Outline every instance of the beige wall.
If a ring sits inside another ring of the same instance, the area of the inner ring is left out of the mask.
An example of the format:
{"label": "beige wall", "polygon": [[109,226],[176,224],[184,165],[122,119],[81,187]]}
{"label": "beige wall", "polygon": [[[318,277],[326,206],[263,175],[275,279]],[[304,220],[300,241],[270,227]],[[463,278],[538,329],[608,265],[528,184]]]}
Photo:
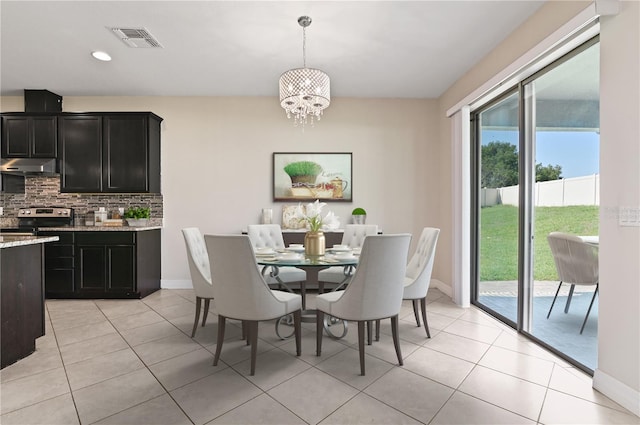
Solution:
{"label": "beige wall", "polygon": [[600,295],[598,337],[599,341],[599,362],[594,381],[596,388],[608,389],[609,377],[618,380],[635,392],[635,413],[640,415],[640,227],[619,227],[618,222],[619,207],[631,207],[640,208],[640,3],[633,1],[621,2],[620,14],[601,18],[601,136],[600,159],[601,184],[600,235]]}
{"label": "beige wall", "polygon": [[[331,203],[324,209],[336,212],[343,224],[350,223],[350,211],[356,206],[364,207],[368,213],[367,222],[380,225],[385,233],[412,232],[416,239],[424,226],[439,227],[438,216],[440,186],[444,179],[439,174],[440,161],[437,150],[437,126],[435,116],[435,100],[418,100],[334,99],[320,123],[302,130],[287,119],[276,98],[142,97],[64,97],[63,106],[65,112],[84,111],[124,111],[149,110],[164,118],[162,129],[162,190],[164,198],[164,222],[162,256],[162,283],[190,280],[180,228],[197,226],[207,233],[239,233],[247,224],[258,223],[260,210],[264,207],[274,207],[274,214],[280,215],[282,203],[272,203],[272,152],[353,152],[353,203]],[[23,111],[22,97],[2,99],[2,111]]]}

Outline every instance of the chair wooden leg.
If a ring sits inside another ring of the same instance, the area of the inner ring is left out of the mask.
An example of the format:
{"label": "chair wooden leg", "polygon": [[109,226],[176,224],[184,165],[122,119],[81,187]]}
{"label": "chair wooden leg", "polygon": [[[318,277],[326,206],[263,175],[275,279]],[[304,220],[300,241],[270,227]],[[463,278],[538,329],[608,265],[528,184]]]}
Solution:
{"label": "chair wooden leg", "polygon": [[358,321],[358,339],[359,353],[360,363],[361,375],[365,377],[365,356],[364,345],[365,321]]}
{"label": "chair wooden leg", "polygon": [[582,334],[588,318],[593,305],[595,299],[598,292],[599,285],[597,283],[595,291],[588,309],[584,320],[580,331],[580,334]]}
{"label": "chair wooden leg", "polygon": [[293,312],[294,320],[294,328],[296,344],[296,355],[299,356],[301,355],[301,310],[300,310]]}
{"label": "chair wooden leg", "polygon": [[248,331],[247,322],[248,321],[244,320],[240,323],[242,323],[242,339],[246,341],[247,341],[247,345],[249,345],[249,335]]}
{"label": "chair wooden leg", "polygon": [[196,332],[200,314],[201,304],[202,298],[200,297],[196,297],[196,303],[195,318],[192,332],[191,336],[192,338],[194,337]]}
{"label": "chair wooden leg", "polygon": [[257,356],[258,328],[258,321],[248,321],[249,334],[249,338],[247,338],[251,340],[251,359],[250,374],[252,377],[255,373],[256,360]]}
{"label": "chair wooden leg", "polygon": [[418,304],[418,299],[417,299],[412,300],[412,301],[414,316],[416,321],[417,327],[420,327],[421,326],[419,317]]}
{"label": "chair wooden leg", "polygon": [[574,283],[573,285],[572,283],[571,285],[567,299],[567,300],[564,311],[566,315],[567,312],[568,313],[570,305],[575,287]]}
{"label": "chair wooden leg", "polygon": [[321,351],[323,332],[324,312],[316,309],[316,332],[317,336],[316,345],[316,355],[319,356],[321,355]]}
{"label": "chair wooden leg", "polygon": [[220,356],[224,339],[225,327],[226,321],[226,317],[218,315],[218,332],[216,346],[216,350],[215,352],[213,366],[217,366]]}
{"label": "chair wooden leg", "polygon": [[392,333],[395,349],[397,356],[399,364],[401,367],[403,364],[403,360],[399,341],[398,322],[398,315],[391,317],[391,321]]}
{"label": "chair wooden leg", "polygon": [[376,320],[375,333],[375,340],[378,341],[380,340],[380,320]]}
{"label": "chair wooden leg", "polygon": [[422,315],[423,322],[426,333],[428,338],[431,338],[428,324],[427,320],[426,307],[426,296],[420,300],[420,304]]}
{"label": "chair wooden leg", "polygon": [[548,319],[550,315],[554,305],[560,289],[562,284],[562,281],[560,281],[556,293],[554,297],[546,318]]}
{"label": "chair wooden leg", "polygon": [[204,301],[204,310],[203,314],[202,327],[206,326],[205,325],[209,310],[210,304],[210,298],[205,298]]}
{"label": "chair wooden leg", "polygon": [[366,322],[367,336],[367,345],[371,345],[372,343],[372,330],[373,321],[368,321]]}

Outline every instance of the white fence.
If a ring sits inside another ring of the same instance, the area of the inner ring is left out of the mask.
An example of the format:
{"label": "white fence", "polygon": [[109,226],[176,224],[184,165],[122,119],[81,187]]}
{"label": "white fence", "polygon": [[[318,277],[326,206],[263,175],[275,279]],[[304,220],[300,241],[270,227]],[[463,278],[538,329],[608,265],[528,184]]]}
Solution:
{"label": "white fence", "polygon": [[[599,205],[599,174],[572,178],[541,182],[536,182],[534,190],[534,206],[558,206],[581,205]],[[488,188],[481,189],[480,197],[482,207],[501,204],[518,206],[519,200],[519,185],[494,189]]]}

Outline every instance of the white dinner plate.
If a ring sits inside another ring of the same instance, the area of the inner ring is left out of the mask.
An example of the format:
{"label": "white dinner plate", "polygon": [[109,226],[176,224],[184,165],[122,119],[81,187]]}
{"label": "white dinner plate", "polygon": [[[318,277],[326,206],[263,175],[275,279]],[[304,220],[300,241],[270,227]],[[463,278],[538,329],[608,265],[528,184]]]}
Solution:
{"label": "white dinner plate", "polygon": [[278,261],[290,263],[295,263],[304,261],[304,257],[302,256],[297,256],[281,255],[277,257],[276,257]]}
{"label": "white dinner plate", "polygon": [[345,247],[337,248],[333,247],[326,249],[329,251],[338,253],[345,252],[350,252],[353,250],[349,247]]}
{"label": "white dinner plate", "polygon": [[256,256],[263,256],[268,255],[270,256],[275,254],[276,253],[274,249],[270,247],[263,247],[261,248],[255,248],[255,252]]}
{"label": "white dinner plate", "polygon": [[304,246],[290,246],[284,249],[287,251],[298,253],[301,253],[305,251],[305,250]]}
{"label": "white dinner plate", "polygon": [[336,254],[332,257],[338,260],[352,260],[356,258],[353,254],[354,253],[338,253]]}

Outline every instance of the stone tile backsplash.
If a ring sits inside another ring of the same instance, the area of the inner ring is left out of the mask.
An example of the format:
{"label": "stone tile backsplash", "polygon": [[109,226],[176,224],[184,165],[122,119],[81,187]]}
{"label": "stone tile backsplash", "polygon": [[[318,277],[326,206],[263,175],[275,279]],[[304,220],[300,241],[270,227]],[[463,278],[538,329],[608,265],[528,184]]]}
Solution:
{"label": "stone tile backsplash", "polygon": [[0,220],[0,224],[16,217],[19,208],[38,206],[49,206],[74,207],[77,225],[87,214],[104,207],[110,214],[119,208],[138,207],[149,207],[151,211],[151,222],[155,224],[161,224],[163,216],[163,198],[161,194],[130,193],[118,194],[98,193],[94,194],[76,193],[60,193],[60,177],[25,176],[25,194],[0,193],[0,203],[4,208],[4,215]]}

